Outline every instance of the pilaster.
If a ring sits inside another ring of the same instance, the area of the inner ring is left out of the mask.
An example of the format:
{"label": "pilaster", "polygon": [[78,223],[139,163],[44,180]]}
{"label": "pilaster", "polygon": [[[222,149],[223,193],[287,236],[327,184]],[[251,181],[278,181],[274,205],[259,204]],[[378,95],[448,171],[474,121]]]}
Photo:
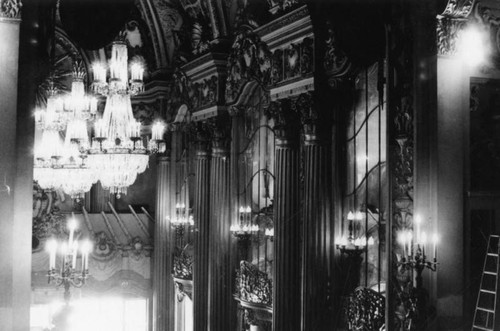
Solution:
{"label": "pilaster", "polygon": [[157,181],[155,234],[154,243],[155,247],[153,257],[154,257],[153,272],[153,331],[170,331],[173,324],[173,316],[175,291],[173,281],[170,275],[172,268],[172,246],[171,241],[172,235],[168,217],[170,216],[172,195],[175,195],[174,183],[171,180],[171,173],[173,169],[170,151],[169,149],[162,155],[157,157]]}
{"label": "pilaster", "polygon": [[194,331],[208,330],[208,294],[209,276],[210,209],[210,158],[209,139],[206,126],[202,123],[195,123],[197,138],[195,161],[195,181],[194,204],[194,218],[195,224],[194,247],[193,286],[193,299]]}
{"label": "pilaster", "polygon": [[275,204],[274,227],[275,231],[274,246],[273,301],[273,330],[285,330],[292,331],[301,329],[300,324],[301,294],[300,288],[301,284],[300,231],[300,194],[298,132],[299,133],[296,117],[290,106],[290,100],[286,99],[271,102],[267,112],[275,121],[276,146],[275,155]]}

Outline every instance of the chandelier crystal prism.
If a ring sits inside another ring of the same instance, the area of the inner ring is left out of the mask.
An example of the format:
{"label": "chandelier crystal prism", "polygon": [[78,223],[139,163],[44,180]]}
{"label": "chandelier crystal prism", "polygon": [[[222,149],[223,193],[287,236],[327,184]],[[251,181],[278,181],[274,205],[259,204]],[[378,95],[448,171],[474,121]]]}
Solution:
{"label": "chandelier crystal prism", "polygon": [[119,199],[122,194],[127,194],[127,188],[135,182],[137,175],[145,171],[149,161],[149,154],[165,151],[165,144],[163,140],[164,126],[160,122],[153,125],[152,131],[153,135],[151,140],[147,140],[145,145],[141,133],[141,123],[135,120],[132,108],[131,97],[144,90],[143,77],[143,67],[141,63],[135,62],[130,64],[130,80],[128,80],[129,74],[128,52],[125,40],[121,38],[112,43],[111,59],[109,61],[109,82],[106,81],[107,73],[106,67],[101,63],[93,64],[93,75],[94,81],[92,85],[93,92],[106,96],[106,105],[101,118],[94,122],[94,133],[88,151],[88,165],[95,170],[104,189],[109,190],[111,194],[116,194]]}
{"label": "chandelier crystal prism", "polygon": [[[93,118],[97,109],[97,99],[85,95],[85,89],[84,85],[85,71],[81,62],[75,62],[73,69],[73,77],[71,93],[66,97],[62,97],[56,90],[52,81],[49,85],[47,104],[46,109],[38,109],[35,113],[36,123],[42,130],[42,138],[35,151],[34,178],[43,189],[50,190],[61,190],[75,199],[83,198],[84,194],[89,191],[92,185],[98,181],[94,170],[85,164],[86,156],[84,149],[88,144],[87,121]],[[65,138],[63,142],[60,131],[65,131]]]}

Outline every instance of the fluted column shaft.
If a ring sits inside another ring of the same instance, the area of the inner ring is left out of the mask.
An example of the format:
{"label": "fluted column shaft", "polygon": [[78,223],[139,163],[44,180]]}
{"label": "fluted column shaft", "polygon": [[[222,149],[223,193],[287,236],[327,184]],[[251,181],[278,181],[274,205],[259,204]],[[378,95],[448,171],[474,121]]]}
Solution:
{"label": "fluted column shaft", "polygon": [[302,295],[302,330],[330,330],[332,324],[331,317],[333,313],[328,310],[330,303],[328,299],[329,280],[332,276],[330,265],[333,229],[330,224],[331,217],[331,193],[329,176],[329,149],[313,137],[306,137],[304,148],[304,177],[303,236]]}
{"label": "fluted column shaft", "polygon": [[210,186],[211,190],[210,199],[211,213],[210,260],[209,311],[209,331],[231,331],[231,302],[232,298],[231,283],[230,242],[230,224],[231,226],[229,203],[229,192],[230,188],[229,183],[229,166],[230,162],[227,149],[223,148],[213,148],[211,163]]}
{"label": "fluted column shaft", "polygon": [[275,214],[274,264],[273,283],[273,331],[289,331],[300,330],[300,309],[301,305],[300,290],[301,283],[300,256],[300,226],[299,151],[297,147],[277,138],[275,160],[275,199],[276,203]]}
{"label": "fluted column shaft", "polygon": [[210,200],[210,162],[209,153],[206,148],[201,147],[197,151],[195,163],[195,188],[194,211],[195,231],[194,254],[193,279],[193,303],[194,325],[194,331],[206,331],[208,328],[208,270],[209,262],[210,210],[209,206]]}
{"label": "fluted column shaft", "polygon": [[172,258],[171,229],[167,216],[170,216],[170,212],[172,208],[172,199],[175,195],[175,188],[172,179],[172,174],[173,168],[170,153],[157,157],[157,182],[156,205],[156,219],[155,224],[154,247],[153,282],[153,331],[167,331],[172,330],[174,315],[174,305],[175,289],[171,275],[172,265]]}

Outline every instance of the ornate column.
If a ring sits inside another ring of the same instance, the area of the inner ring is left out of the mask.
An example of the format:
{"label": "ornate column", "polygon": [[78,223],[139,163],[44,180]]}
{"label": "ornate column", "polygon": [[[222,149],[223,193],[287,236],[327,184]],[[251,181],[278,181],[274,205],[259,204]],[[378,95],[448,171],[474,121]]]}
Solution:
{"label": "ornate column", "polygon": [[231,331],[231,304],[233,300],[231,282],[232,271],[230,257],[230,243],[231,237],[230,228],[231,222],[229,173],[230,169],[229,148],[229,134],[230,122],[228,116],[209,119],[213,138],[212,143],[212,154],[210,170],[210,187],[211,191],[210,198],[210,216],[211,232],[210,236],[209,305],[209,330],[216,331]]}
{"label": "ornate column", "polygon": [[299,130],[296,117],[291,108],[289,98],[272,102],[267,110],[268,114],[275,120],[274,128],[276,137],[275,164],[275,205],[274,226],[275,230],[274,247],[273,298],[273,330],[280,331],[284,330],[292,331],[301,329],[300,322],[301,296],[300,288],[301,284],[300,235],[300,207],[299,150],[298,146]]}
{"label": "ornate column", "polygon": [[[27,1],[28,9],[24,13],[24,21],[21,23],[21,2],[17,0],[0,0],[0,70],[2,74],[0,81],[0,99],[2,103],[0,114],[0,136],[2,143],[0,147],[0,214],[2,215],[0,237],[0,313],[1,329],[7,331],[28,330],[31,289],[30,285],[31,265],[31,235],[32,209],[26,207],[32,205],[33,189],[33,166],[34,120],[31,114],[34,108],[34,92],[36,88],[29,74],[36,70],[36,60],[34,54],[38,54],[37,45],[29,41],[36,40],[37,32],[33,25],[37,24],[37,10],[38,4],[33,1]],[[22,88],[18,96],[18,83]],[[18,77],[18,70],[24,75]]]}
{"label": "ornate column", "polygon": [[208,326],[208,297],[209,253],[210,223],[210,176],[210,156],[208,134],[206,124],[195,122],[197,138],[195,161],[194,216],[195,225],[194,246],[193,287],[193,299],[194,331],[206,331]]}
{"label": "ornate column", "polygon": [[175,289],[171,275],[172,265],[172,259],[171,230],[169,222],[167,218],[170,214],[172,207],[172,198],[175,197],[175,189],[173,181],[171,180],[173,168],[171,157],[171,151],[167,150],[164,154],[157,157],[157,182],[156,205],[156,219],[155,224],[153,278],[153,331],[165,331],[172,330],[171,326],[173,326]]}
{"label": "ornate column", "polygon": [[304,133],[304,144],[303,149],[304,161],[304,189],[303,212],[302,271],[302,330],[324,330],[331,329],[333,313],[329,309],[330,303],[328,298],[330,289],[329,281],[332,277],[330,266],[331,250],[333,243],[333,229],[331,219],[331,200],[332,196],[331,187],[330,155],[326,139],[322,139],[320,129],[317,106],[314,102],[313,93],[306,93],[301,95],[294,101],[293,106],[300,115]]}

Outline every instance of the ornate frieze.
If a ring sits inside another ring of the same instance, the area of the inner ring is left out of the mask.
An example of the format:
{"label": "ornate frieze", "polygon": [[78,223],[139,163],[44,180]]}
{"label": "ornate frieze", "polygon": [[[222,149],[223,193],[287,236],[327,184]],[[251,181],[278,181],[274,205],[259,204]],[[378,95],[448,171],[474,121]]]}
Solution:
{"label": "ornate frieze", "polygon": [[257,81],[261,86],[265,86],[269,85],[271,74],[271,55],[265,43],[263,43],[257,35],[253,33],[242,33],[236,37],[232,47],[232,50],[228,58],[227,67],[227,77],[225,91],[226,102],[230,104],[235,102],[239,96],[244,86],[250,81]]}
{"label": "ornate frieze", "polygon": [[21,12],[22,4],[21,0],[0,0],[0,20],[3,18],[9,19],[20,20],[21,18]]}

